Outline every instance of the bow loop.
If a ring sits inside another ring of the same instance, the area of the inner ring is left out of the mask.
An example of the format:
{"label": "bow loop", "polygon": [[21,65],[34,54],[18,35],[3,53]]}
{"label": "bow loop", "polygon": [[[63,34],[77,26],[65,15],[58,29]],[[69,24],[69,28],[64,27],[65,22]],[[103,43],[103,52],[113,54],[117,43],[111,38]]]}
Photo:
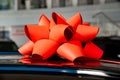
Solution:
{"label": "bow loop", "polygon": [[50,20],[43,14],[42,14],[39,20],[38,25],[45,26],[43,27],[48,27],[49,29],[50,24]]}
{"label": "bow loop", "polygon": [[83,23],[82,17],[80,13],[76,13],[76,14],[67,20],[67,23],[72,26],[73,30],[76,30],[77,26]]}
{"label": "bow loop", "polygon": [[59,24],[55,26],[51,29],[49,37],[50,39],[55,41],[61,44],[61,43],[69,41],[72,37],[73,36],[73,32],[70,27],[69,25],[67,25]]}
{"label": "bow loop", "polygon": [[74,36],[73,39],[77,39],[83,42],[87,42],[93,40],[96,36],[99,30],[99,28],[95,26],[90,26],[82,25],[78,25],[78,27],[77,28]]}
{"label": "bow loop", "polygon": [[26,34],[28,38],[34,42],[38,41],[36,40],[44,39],[48,39],[49,37],[49,28],[47,27],[36,25],[25,25],[25,28],[24,29]]}

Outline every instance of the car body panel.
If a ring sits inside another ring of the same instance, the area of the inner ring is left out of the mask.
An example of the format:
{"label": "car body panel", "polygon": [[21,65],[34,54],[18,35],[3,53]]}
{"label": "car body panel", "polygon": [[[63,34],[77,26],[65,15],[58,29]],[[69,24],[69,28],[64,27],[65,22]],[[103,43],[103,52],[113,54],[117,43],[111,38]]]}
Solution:
{"label": "car body panel", "polygon": [[[54,80],[64,80],[68,79],[77,80],[79,79],[84,80],[120,80],[120,59],[117,55],[119,54],[119,44],[116,44],[120,42],[120,40],[112,40],[105,37],[106,38],[96,38],[93,42],[95,43],[105,51],[103,56],[104,57],[99,60],[90,60],[79,62],[74,62],[74,63],[59,57],[60,56],[56,56],[56,55],[45,61],[37,61],[39,62],[29,61],[28,59],[28,63],[24,64],[19,62],[19,61],[23,56],[19,54],[12,54],[15,52],[13,51],[0,52],[1,53],[5,53],[0,55],[0,80],[19,80],[23,79],[32,80],[36,79],[45,80],[51,79]],[[113,52],[115,56],[110,55],[112,54]],[[111,46],[115,48],[112,50]],[[111,50],[108,48],[111,48],[112,51],[108,51]],[[113,50],[116,49],[116,51]],[[17,53],[16,51],[15,53]]]}
{"label": "car body panel", "polygon": [[[18,59],[5,59],[0,61],[0,74],[1,72],[0,76],[2,74],[4,74],[4,76],[8,76],[10,74],[16,75],[16,74],[20,75],[23,74],[28,75],[32,74],[37,75],[46,75],[53,76],[53,78],[56,76],[65,76],[69,78],[69,76],[72,76],[77,78],[81,76],[82,77],[92,79],[94,79],[95,76],[98,80],[102,79],[101,78],[105,80],[114,79],[120,79],[120,66],[119,61],[114,61],[115,63],[112,63],[108,61],[105,62],[104,60],[102,61],[103,60],[97,61],[87,61],[80,63],[82,62],[76,63],[75,63],[65,60],[53,60],[38,62],[33,62],[30,64],[23,64],[18,62]],[[117,63],[118,63],[119,64],[115,64]]]}

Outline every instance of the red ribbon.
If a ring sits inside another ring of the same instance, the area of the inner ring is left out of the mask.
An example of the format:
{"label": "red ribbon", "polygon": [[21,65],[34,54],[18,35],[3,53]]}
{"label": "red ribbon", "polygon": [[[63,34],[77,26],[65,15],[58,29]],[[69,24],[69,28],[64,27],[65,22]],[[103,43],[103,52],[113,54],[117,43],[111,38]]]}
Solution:
{"label": "red ribbon", "polygon": [[[90,24],[82,21],[82,17],[79,12],[73,16],[69,19],[67,20],[61,15],[54,12],[52,14],[52,18],[49,20],[44,14],[42,15],[41,16],[39,20],[38,25],[34,25],[30,24],[29,25],[25,25],[25,28],[24,28],[26,36],[31,40],[29,41],[17,50],[25,57],[22,59],[18,61],[25,63],[26,63],[25,59],[26,61],[28,59],[32,61],[32,60],[37,61],[42,60],[46,60],[55,54],[57,54],[61,57],[73,62],[77,60],[83,60],[83,58],[86,59],[88,58],[98,60],[102,57],[103,53],[103,50],[102,50],[90,40],[92,40],[95,38],[99,30],[100,29],[96,26],[90,26]],[[81,44],[85,44],[84,46]]]}

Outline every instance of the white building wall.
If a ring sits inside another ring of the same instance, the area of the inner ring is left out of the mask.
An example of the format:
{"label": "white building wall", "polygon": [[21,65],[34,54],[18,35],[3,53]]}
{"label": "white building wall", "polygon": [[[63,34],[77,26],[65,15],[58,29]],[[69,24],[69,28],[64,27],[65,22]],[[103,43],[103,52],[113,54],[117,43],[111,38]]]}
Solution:
{"label": "white building wall", "polygon": [[[9,30],[10,32],[10,38],[16,42],[18,46],[20,46],[25,43],[28,39],[28,37],[27,39],[24,33],[24,25],[27,24],[37,24],[39,19],[40,15],[44,14],[43,13],[50,19],[52,11],[54,11],[61,14],[67,19],[74,15],[75,13],[80,12],[83,18],[83,21],[87,21],[92,23],[96,23],[97,24],[96,20],[93,18],[93,14],[94,15],[99,12],[104,12],[106,14],[115,21],[117,21],[120,25],[120,7],[120,3],[112,3],[114,4],[97,5],[81,6],[73,7],[57,8],[43,9],[29,10],[11,11],[12,10],[8,11],[0,11],[0,26],[6,26],[6,30]],[[117,31],[117,35],[119,35],[120,37],[120,31],[118,28],[117,30],[119,31],[113,30],[115,28],[113,27],[108,23],[107,23],[103,25],[106,27],[104,28],[108,28],[108,32],[109,30],[110,32],[111,33],[108,33],[104,31],[105,29],[103,29],[103,32],[98,35],[104,35],[102,34],[107,35],[116,34]],[[101,29],[101,27],[99,24],[98,27],[99,25]],[[107,27],[106,26],[109,26],[109,28]],[[112,32],[110,31],[114,31],[115,32]],[[12,29],[9,29],[10,28]]]}

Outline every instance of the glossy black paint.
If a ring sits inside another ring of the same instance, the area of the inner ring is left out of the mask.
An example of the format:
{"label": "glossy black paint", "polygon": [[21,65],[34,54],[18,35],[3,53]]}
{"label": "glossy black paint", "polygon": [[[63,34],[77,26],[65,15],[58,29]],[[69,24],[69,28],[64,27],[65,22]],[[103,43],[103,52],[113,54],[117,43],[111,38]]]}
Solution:
{"label": "glossy black paint", "polygon": [[97,37],[92,41],[95,43],[101,48],[104,50],[104,55],[101,57],[104,59],[109,59],[116,60],[120,60],[120,37],[116,36],[111,36],[107,37]]}
{"label": "glossy black paint", "polygon": [[[68,79],[71,77],[71,76],[75,78],[74,80],[76,79],[80,79],[84,80],[84,78],[89,80],[89,79],[94,80],[101,80],[101,79],[105,80],[116,79],[120,79],[120,66],[119,61],[110,62],[110,60],[106,60],[105,62],[105,60],[95,61],[95,60],[79,62],[75,63],[67,61],[68,60],[59,59],[55,60],[51,60],[39,62],[33,62],[30,64],[23,64],[18,62],[18,60],[14,59],[4,59],[6,60],[1,60],[0,63],[0,78],[3,74],[6,77],[11,75],[12,76],[18,76],[18,78],[24,79],[24,77],[21,77],[23,74],[32,78],[29,80],[33,80],[33,77],[29,76],[32,74],[35,75],[39,75],[39,79],[41,75],[47,76],[45,78],[49,76],[49,77],[52,76],[52,79],[57,80],[57,79],[61,79],[61,76],[65,76],[67,80]],[[54,79],[57,75],[58,77],[55,79]],[[45,79],[42,76],[43,80]],[[6,80],[12,79],[10,78]],[[2,79],[5,80],[7,79]]]}

